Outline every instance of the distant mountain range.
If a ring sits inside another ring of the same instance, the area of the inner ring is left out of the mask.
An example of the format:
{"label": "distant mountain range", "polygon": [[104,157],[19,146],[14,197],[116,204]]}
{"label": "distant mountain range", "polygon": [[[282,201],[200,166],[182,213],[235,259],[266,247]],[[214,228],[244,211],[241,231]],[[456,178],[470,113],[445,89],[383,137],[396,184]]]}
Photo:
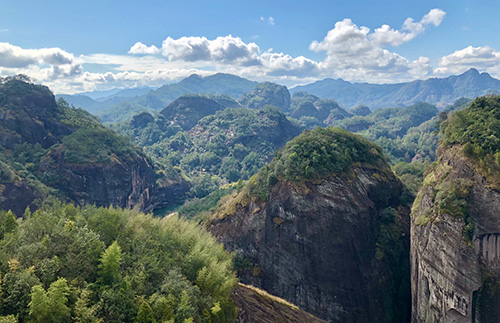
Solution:
{"label": "distant mountain range", "polygon": [[116,92],[99,92],[83,93],[72,95],[56,95],[57,98],[61,97],[74,106],[82,108],[100,117],[103,122],[111,122],[122,121],[123,117],[127,118],[138,112],[145,111],[161,110],[177,98],[184,94],[226,94],[236,99],[244,94],[252,91],[258,83],[230,74],[219,73],[211,76],[204,77],[194,74],[176,83],[165,85],[157,89],[147,88],[148,87],[127,89]]}
{"label": "distant mountain range", "polygon": [[[406,83],[388,84],[353,83],[338,79],[327,79],[303,86],[298,86],[291,89],[290,93],[306,92],[321,98],[335,99],[341,107],[350,108],[359,105],[366,105],[373,110],[386,107],[399,107],[411,105],[420,102],[426,102],[442,107],[451,104],[461,97],[473,98],[487,94],[500,92],[500,80],[493,78],[487,73],[480,73],[474,68],[460,75],[443,78],[432,78],[425,80],[418,80]],[[100,117],[102,122],[110,123],[123,121],[142,111],[160,111],[177,98],[184,94],[208,94],[227,95],[237,99],[248,93],[253,91],[258,83],[230,74],[220,73],[205,77],[194,74],[176,83],[165,85],[157,89],[142,87],[115,91],[83,93],[72,95],[57,95],[76,107],[80,107]],[[264,102],[267,98],[260,98]]]}
{"label": "distant mountain range", "polygon": [[480,73],[475,69],[471,69],[461,75],[442,78],[432,78],[425,80],[418,80],[406,83],[390,84],[351,83],[340,79],[326,79],[307,85],[294,87],[290,92],[294,93],[304,91],[322,98],[329,98],[334,99],[343,107],[347,108],[362,104],[366,105],[373,109],[388,107],[397,107],[406,106],[420,102],[427,102],[441,107],[451,104],[461,97],[473,98],[487,94],[500,92],[500,80],[493,78],[487,73]]}

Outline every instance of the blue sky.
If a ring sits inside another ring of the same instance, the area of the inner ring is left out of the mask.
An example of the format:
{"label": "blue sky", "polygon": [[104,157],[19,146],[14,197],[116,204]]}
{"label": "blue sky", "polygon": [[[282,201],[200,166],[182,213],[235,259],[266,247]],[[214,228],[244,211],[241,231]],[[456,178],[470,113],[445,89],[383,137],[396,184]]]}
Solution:
{"label": "blue sky", "polygon": [[500,78],[500,19],[500,2],[487,0],[423,1],[269,1],[151,1],[92,1],[30,1],[0,1],[0,75],[27,74],[59,93],[64,93],[146,85],[155,86],[176,81],[193,73],[208,75],[215,72],[233,73],[254,80],[268,80],[291,86],[330,77],[357,82],[392,83],[461,73],[472,67]]}

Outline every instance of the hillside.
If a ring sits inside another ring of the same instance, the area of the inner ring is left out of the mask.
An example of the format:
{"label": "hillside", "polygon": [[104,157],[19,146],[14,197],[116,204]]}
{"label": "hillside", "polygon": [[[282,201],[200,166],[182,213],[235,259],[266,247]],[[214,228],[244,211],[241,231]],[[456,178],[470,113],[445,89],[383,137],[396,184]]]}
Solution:
{"label": "hillside", "polygon": [[441,138],[437,153],[438,160],[428,173],[413,205],[411,217],[412,290],[413,322],[447,321],[464,322],[498,322],[500,318],[500,293],[498,287],[500,280],[500,269],[498,261],[500,226],[500,192],[500,166],[498,156],[500,156],[500,97],[482,97],[476,99],[465,109],[451,114],[441,125]]}
{"label": "hillside", "polygon": [[40,209],[33,213],[26,212],[24,218],[16,221],[12,213],[0,211],[0,270],[2,274],[0,304],[0,322],[95,322],[177,322],[200,322],[205,319],[211,322],[235,322],[237,309],[229,297],[236,280],[232,267],[232,258],[207,232],[194,224],[174,218],[160,219],[132,210],[126,210],[89,206],[78,208],[71,205],[58,205]]}
{"label": "hillside", "polygon": [[275,83],[265,82],[256,85],[252,92],[247,93],[240,97],[238,101],[242,106],[247,107],[253,109],[260,109],[268,105],[277,107],[281,111],[286,112],[290,109],[291,99],[290,94],[286,86],[282,86]]}
{"label": "hillside", "polygon": [[310,84],[296,87],[291,89],[292,94],[298,91],[305,91],[322,98],[328,98],[335,99],[342,107],[353,107],[360,104],[364,104],[369,106],[373,109],[405,106],[414,104],[420,102],[425,102],[443,107],[462,97],[473,98],[490,93],[495,93],[500,90],[500,80],[493,78],[487,73],[480,73],[475,69],[472,69],[460,75],[443,78],[433,78],[425,80],[417,80],[409,83],[389,84],[352,83],[341,80],[327,79]]}
{"label": "hillside", "polygon": [[288,143],[271,162],[260,170],[239,193],[235,192],[219,206],[207,223],[209,229],[227,249],[236,252],[235,266],[242,283],[251,284],[280,297],[325,320],[337,322],[405,322],[409,314],[410,293],[409,288],[409,221],[403,186],[388,167],[380,148],[361,137],[337,128],[318,129],[306,131]]}
{"label": "hillside", "polygon": [[19,217],[28,205],[35,208],[47,200],[56,198],[82,205],[88,203],[100,206],[115,205],[122,207],[131,207],[136,206],[143,209],[149,209],[170,204],[183,198],[185,192],[190,187],[178,173],[167,175],[126,138],[103,126],[90,114],[80,109],[71,108],[63,99],[57,102],[48,88],[30,83],[21,77],[3,78],[0,84],[0,134],[0,209],[12,209]]}
{"label": "hillside", "polygon": [[[213,100],[207,98],[203,99],[197,97],[197,102],[206,102],[202,105],[198,105],[191,107],[189,115],[184,113],[171,115],[166,112],[154,117],[148,114],[137,115],[130,123],[125,123],[115,127],[119,132],[129,136],[145,148],[146,153],[161,163],[179,168],[192,180],[193,186],[192,193],[198,197],[203,197],[223,184],[247,179],[257,172],[259,168],[269,161],[276,151],[301,132],[300,128],[289,121],[284,115],[275,108],[268,107],[261,110],[256,110],[244,108],[227,108],[198,120],[199,113],[194,110],[204,106],[213,104]],[[185,132],[176,121],[187,119],[191,120]],[[197,115],[193,120],[190,115]],[[195,125],[190,127],[196,121]]]}

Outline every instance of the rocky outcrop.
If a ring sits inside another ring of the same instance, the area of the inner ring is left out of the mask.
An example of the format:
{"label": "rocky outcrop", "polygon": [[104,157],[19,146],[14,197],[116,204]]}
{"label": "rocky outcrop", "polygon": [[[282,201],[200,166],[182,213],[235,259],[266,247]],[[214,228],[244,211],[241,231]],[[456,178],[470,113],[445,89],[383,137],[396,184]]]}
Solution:
{"label": "rocky outcrop", "polygon": [[[271,174],[266,180],[271,183],[267,198],[263,200],[249,193],[248,187],[228,200],[212,218],[208,229],[230,250],[236,252],[236,268],[242,282],[261,288],[274,295],[278,296],[323,319],[335,322],[403,322],[409,317],[409,234],[408,209],[403,206],[400,199],[403,188],[386,164],[359,163],[343,171],[312,180],[291,181]],[[272,169],[277,163],[275,158],[267,169]],[[304,137],[304,142],[310,142],[303,134],[292,141]],[[285,148],[285,152],[290,149],[290,142]]]}
{"label": "rocky outcrop", "polygon": [[[101,206],[113,205],[126,208],[136,207],[146,210],[178,203],[189,189],[187,182],[180,176],[174,180],[166,178],[139,149],[109,129],[104,128],[94,117],[81,110],[74,109],[63,103],[57,104],[49,88],[29,83],[19,77],[0,79],[0,163],[0,209],[10,209],[20,216],[28,205],[34,208],[48,196],[53,195],[60,199],[80,205],[87,204],[95,204]],[[142,124],[153,118],[148,113],[134,120]]]}
{"label": "rocky outcrop", "polygon": [[325,321],[318,318],[279,298],[254,287],[238,283],[236,287],[233,291],[231,297],[238,309],[238,316],[236,320],[237,323],[252,323],[256,322],[263,323],[274,323],[278,322],[295,323],[325,323]]}
{"label": "rocky outcrop", "polygon": [[499,239],[500,231],[500,194],[497,181],[484,177],[479,170],[477,161],[464,155],[461,145],[444,149],[439,155],[439,163],[427,176],[414,204],[412,212],[411,234],[412,294],[412,322],[498,322],[500,318],[500,291],[497,286],[500,281]]}
{"label": "rocky outcrop", "polygon": [[268,82],[259,83],[253,91],[244,95],[238,100],[241,104],[243,106],[254,109],[260,109],[268,105],[274,106],[282,111],[286,111],[290,108],[291,102],[291,97],[289,92],[286,86],[282,86],[277,84]]}
{"label": "rocky outcrop", "polygon": [[206,116],[215,114],[218,110],[223,110],[224,106],[212,99],[201,95],[183,95],[171,103],[164,109],[160,112],[168,122],[177,124],[184,130],[188,130],[195,126],[199,120]]}

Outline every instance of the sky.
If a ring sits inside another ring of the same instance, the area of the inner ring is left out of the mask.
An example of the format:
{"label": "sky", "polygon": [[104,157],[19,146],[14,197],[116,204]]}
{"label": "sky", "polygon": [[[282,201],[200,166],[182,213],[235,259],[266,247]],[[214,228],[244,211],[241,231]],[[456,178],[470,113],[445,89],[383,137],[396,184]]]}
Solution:
{"label": "sky", "polygon": [[129,1],[101,0],[70,1],[50,0],[0,0],[0,77],[22,73],[49,87],[57,94],[145,86],[155,87],[178,81],[194,73],[204,76],[219,72],[235,74],[256,81],[271,81],[289,86],[309,83],[326,78],[341,78],[350,82],[393,83],[459,74],[473,67],[500,79],[500,18],[500,2],[491,0],[403,1],[276,0],[232,1],[156,0]]}

